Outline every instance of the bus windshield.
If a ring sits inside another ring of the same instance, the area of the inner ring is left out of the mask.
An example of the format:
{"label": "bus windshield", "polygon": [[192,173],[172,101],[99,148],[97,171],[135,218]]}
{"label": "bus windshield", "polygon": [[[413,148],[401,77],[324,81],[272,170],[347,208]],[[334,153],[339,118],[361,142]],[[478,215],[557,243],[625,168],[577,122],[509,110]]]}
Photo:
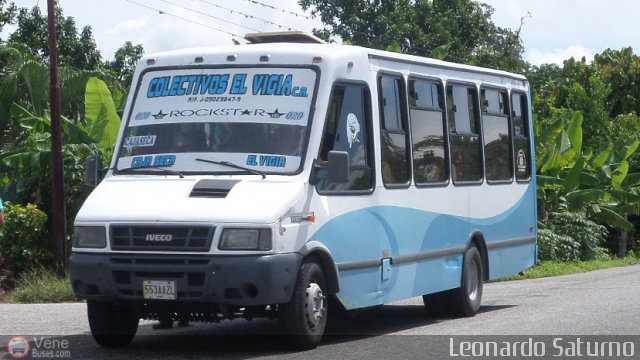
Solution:
{"label": "bus windshield", "polygon": [[116,170],[166,167],[182,173],[235,172],[228,167],[197,160],[204,159],[216,162],[227,162],[258,171],[274,173],[293,173],[299,170],[305,150],[311,105],[316,81],[316,72],[308,68],[295,68],[225,69],[199,68],[183,70],[170,69],[144,72],[134,100],[118,151]]}

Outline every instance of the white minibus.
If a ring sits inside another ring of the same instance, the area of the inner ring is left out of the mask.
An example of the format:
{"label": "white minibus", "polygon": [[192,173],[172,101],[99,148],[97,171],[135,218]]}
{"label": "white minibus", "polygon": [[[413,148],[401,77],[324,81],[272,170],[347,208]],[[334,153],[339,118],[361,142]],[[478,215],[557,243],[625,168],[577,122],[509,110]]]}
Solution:
{"label": "white minibus", "polygon": [[73,289],[77,297],[86,300],[90,327],[95,340],[103,346],[123,346],[133,341],[140,319],[181,319],[210,322],[236,318],[274,317],[299,348],[314,348],[320,341],[334,304],[349,311],[422,295],[427,311],[471,317],[479,310],[485,281],[518,273],[536,263],[536,191],[530,92],[527,78],[512,73],[354,46],[323,44],[317,38],[293,32],[248,35],[253,44],[171,51],[143,57],[136,69],[113,157],[103,177],[99,159],[89,161],[87,181],[96,186],[76,216],[70,268]]}

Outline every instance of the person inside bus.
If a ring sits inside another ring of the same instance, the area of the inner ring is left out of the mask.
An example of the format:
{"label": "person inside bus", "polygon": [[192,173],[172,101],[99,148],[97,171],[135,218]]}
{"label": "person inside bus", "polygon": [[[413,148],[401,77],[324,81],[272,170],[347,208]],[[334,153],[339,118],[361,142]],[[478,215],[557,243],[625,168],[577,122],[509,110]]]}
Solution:
{"label": "person inside bus", "polygon": [[202,124],[183,124],[180,128],[179,132],[173,137],[173,145],[171,151],[179,153],[196,151],[205,151],[207,147],[206,142],[206,136]]}
{"label": "person inside bus", "polygon": [[213,149],[219,152],[242,153],[252,152],[255,153],[262,153],[266,151],[265,147],[269,145],[265,133],[264,124],[250,123],[236,123],[224,122],[222,128],[223,134],[220,138],[220,141],[214,145]]}
{"label": "person inside bus", "polygon": [[271,138],[271,153],[275,154],[291,156],[300,156],[300,130],[298,126],[286,125],[277,125],[277,126],[272,133]]}

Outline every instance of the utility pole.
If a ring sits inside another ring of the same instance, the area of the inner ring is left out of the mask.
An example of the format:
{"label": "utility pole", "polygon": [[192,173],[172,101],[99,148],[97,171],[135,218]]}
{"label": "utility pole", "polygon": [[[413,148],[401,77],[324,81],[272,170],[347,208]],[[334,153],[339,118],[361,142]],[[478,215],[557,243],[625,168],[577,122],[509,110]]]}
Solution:
{"label": "utility pole", "polygon": [[47,0],[48,6],[48,21],[50,69],[50,106],[52,145],[52,208],[53,238],[56,250],[55,262],[57,275],[61,277],[65,276],[67,259],[66,228],[66,209],[64,187],[64,177],[62,149],[62,137],[58,75],[57,52],[55,5],[55,0]]}

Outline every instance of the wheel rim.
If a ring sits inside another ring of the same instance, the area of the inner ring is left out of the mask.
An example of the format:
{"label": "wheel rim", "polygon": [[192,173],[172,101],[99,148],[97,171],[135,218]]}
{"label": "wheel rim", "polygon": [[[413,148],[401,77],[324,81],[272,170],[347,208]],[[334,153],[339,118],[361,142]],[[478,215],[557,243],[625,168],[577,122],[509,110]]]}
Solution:
{"label": "wheel rim", "polygon": [[314,329],[322,321],[325,315],[325,297],[323,294],[322,288],[316,283],[312,283],[308,285],[306,293],[305,314],[309,328]]}
{"label": "wheel rim", "polygon": [[475,301],[479,294],[480,283],[479,276],[479,272],[478,263],[476,259],[472,259],[469,269],[467,269],[466,284],[467,282],[467,293],[470,300]]}

